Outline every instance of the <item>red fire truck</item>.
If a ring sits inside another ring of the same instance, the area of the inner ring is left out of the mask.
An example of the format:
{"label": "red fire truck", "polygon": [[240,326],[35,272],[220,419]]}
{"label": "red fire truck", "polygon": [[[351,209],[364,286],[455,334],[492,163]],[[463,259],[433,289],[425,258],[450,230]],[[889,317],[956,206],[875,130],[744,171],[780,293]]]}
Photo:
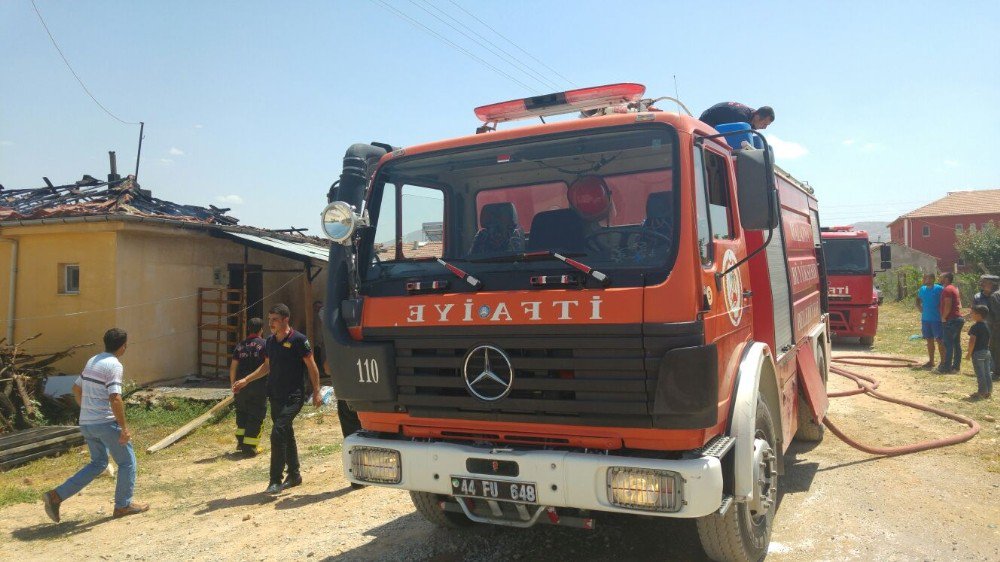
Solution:
{"label": "red fire truck", "polygon": [[[878,310],[881,298],[873,283],[874,277],[868,233],[849,226],[837,226],[822,229],[823,256],[828,277],[829,321],[832,336],[858,337],[862,345],[869,346],[873,345],[878,323]],[[889,245],[881,245],[881,270],[891,269]]]}
{"label": "red fire truck", "polygon": [[[690,116],[655,110],[639,84],[617,84],[510,101],[476,109],[483,124],[474,135],[405,148],[376,143],[351,146],[322,218],[325,232],[333,240],[324,333],[336,392],[358,414],[363,429],[344,439],[344,470],[351,482],[409,490],[417,511],[439,526],[455,528],[476,522],[521,527],[542,523],[592,528],[602,512],[695,519],[707,555],[718,560],[760,559],[767,551],[785,453],[793,437],[819,440],[826,406],[828,329],[821,303],[820,230],[813,191],[774,167],[765,139],[747,126],[731,127],[723,134]],[[497,130],[498,123],[540,117],[541,124]],[[589,117],[545,122],[545,117],[579,111]]]}

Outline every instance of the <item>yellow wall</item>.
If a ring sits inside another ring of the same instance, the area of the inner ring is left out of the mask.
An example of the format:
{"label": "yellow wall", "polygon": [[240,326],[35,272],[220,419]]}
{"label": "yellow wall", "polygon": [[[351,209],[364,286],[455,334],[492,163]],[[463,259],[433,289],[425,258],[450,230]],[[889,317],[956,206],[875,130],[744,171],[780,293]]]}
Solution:
{"label": "yellow wall", "polygon": [[[200,287],[214,287],[213,270],[243,261],[243,245],[210,236],[207,232],[157,225],[111,222],[96,224],[43,225],[7,228],[0,231],[0,238],[18,238],[20,246],[16,312],[16,338],[23,339],[27,334],[44,333],[43,337],[25,347],[29,350],[55,350],[81,343],[94,342],[98,345],[55,364],[56,369],[69,374],[78,373],[88,358],[102,349],[101,338],[105,330],[115,325],[129,332],[129,348],[123,359],[127,378],[141,384],[198,373],[198,341],[197,294]],[[325,272],[313,282],[311,296],[305,299],[303,278],[296,273],[264,273],[264,310],[281,301],[291,306],[294,327],[305,331],[304,313],[313,300],[322,300]],[[80,263],[80,295],[58,295],[58,263]],[[269,269],[302,269],[302,263],[250,248],[248,262]],[[10,244],[0,241],[0,323],[6,320],[10,254]]]}

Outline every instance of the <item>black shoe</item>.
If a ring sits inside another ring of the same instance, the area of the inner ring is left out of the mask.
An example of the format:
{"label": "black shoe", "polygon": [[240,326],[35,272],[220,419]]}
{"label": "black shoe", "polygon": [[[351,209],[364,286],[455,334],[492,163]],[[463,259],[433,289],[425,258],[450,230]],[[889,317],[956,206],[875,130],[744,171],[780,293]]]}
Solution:
{"label": "black shoe", "polygon": [[44,493],[42,498],[46,514],[49,516],[52,521],[57,523],[60,522],[60,507],[61,501],[54,489]]}
{"label": "black shoe", "polygon": [[279,494],[282,490],[282,485],[276,482],[272,482],[265,491],[266,494],[275,495]]}
{"label": "black shoe", "polygon": [[302,477],[298,474],[289,474],[281,485],[282,490],[298,486],[302,484]]}
{"label": "black shoe", "polygon": [[365,484],[353,483],[354,482],[350,483],[350,487],[355,490],[360,489],[367,487]]}

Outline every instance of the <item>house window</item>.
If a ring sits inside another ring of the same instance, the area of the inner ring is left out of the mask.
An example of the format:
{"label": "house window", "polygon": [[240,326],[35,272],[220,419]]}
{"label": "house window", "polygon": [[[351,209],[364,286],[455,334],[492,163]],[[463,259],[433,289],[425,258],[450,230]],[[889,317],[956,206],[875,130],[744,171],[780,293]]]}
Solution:
{"label": "house window", "polygon": [[922,227],[922,236],[925,237],[929,237],[930,235],[930,227],[926,225]]}
{"label": "house window", "polygon": [[959,223],[955,225],[955,232],[961,234],[963,231],[963,225],[960,223]]}
{"label": "house window", "polygon": [[970,223],[969,228],[969,232],[975,232],[977,231],[977,227],[975,223]]}
{"label": "house window", "polygon": [[964,259],[960,258],[957,261],[957,265],[960,267],[964,267],[965,265]]}
{"label": "house window", "polygon": [[59,271],[59,294],[79,294],[80,290],[79,284],[80,282],[80,268],[78,264],[60,264]]}

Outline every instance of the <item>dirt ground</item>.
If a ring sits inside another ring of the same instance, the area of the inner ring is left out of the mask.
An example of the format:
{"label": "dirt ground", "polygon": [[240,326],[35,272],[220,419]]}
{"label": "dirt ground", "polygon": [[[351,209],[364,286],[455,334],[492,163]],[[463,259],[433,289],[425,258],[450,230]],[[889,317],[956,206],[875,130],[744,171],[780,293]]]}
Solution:
{"label": "dirt ground", "polygon": [[[39,501],[0,509],[1,559],[228,560],[315,559],[360,560],[514,560],[701,559],[693,522],[617,517],[599,519],[594,532],[538,526],[528,531],[479,526],[459,533],[436,529],[414,512],[406,492],[372,487],[353,491],[342,476],[336,415],[328,412],[300,418],[297,428],[303,459],[304,485],[277,497],[264,496],[267,456],[240,461],[227,455],[228,446],[221,439],[192,439],[193,445],[165,452],[139,474],[137,499],[153,504],[149,513],[120,520],[110,518],[113,481],[104,477],[64,504],[62,524],[50,524]],[[769,558],[779,560],[1000,560],[1000,474],[988,470],[983,454],[1000,446],[1000,424],[980,420],[984,429],[973,441],[943,450],[893,458],[875,458],[847,447],[829,433],[819,446],[794,445],[789,452]],[[833,399],[829,415],[849,434],[873,444],[896,444],[959,432],[963,425],[863,397]],[[951,397],[921,395],[908,369],[857,369],[880,378],[884,392],[947,407]],[[849,388],[847,381],[833,375],[831,390]]]}

